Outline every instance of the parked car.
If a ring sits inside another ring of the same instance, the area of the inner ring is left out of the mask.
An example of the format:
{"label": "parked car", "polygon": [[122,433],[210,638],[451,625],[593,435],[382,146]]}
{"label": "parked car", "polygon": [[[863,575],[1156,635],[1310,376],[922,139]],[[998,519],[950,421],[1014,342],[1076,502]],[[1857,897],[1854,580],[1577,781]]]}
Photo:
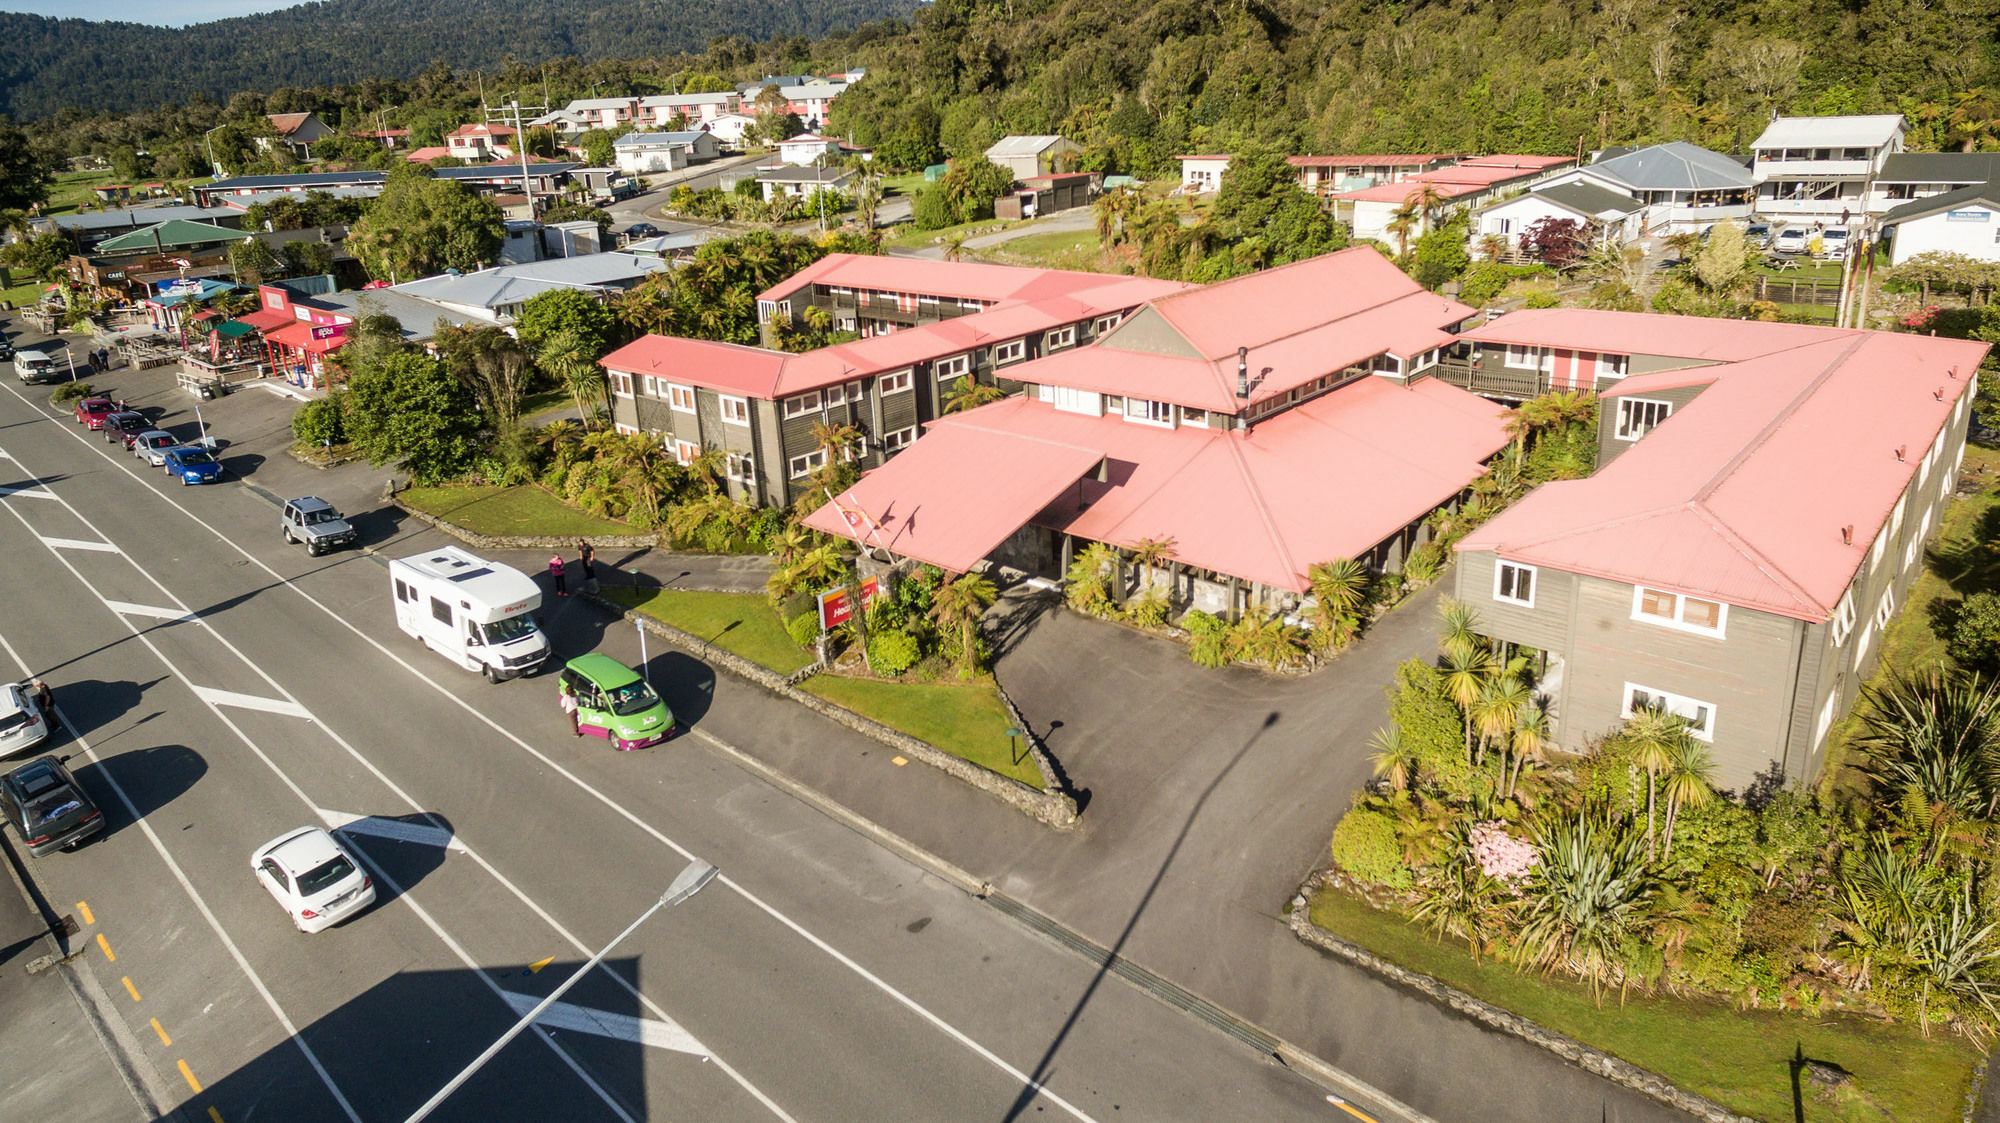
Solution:
{"label": "parked car", "polygon": [[143,459],[153,466],[164,466],[166,453],[179,445],[179,440],[171,433],[161,430],[148,430],[135,435],[130,445],[135,457]]}
{"label": "parked car", "polygon": [[359,538],[356,531],[328,501],[315,496],[305,496],[286,501],[281,516],[281,529],[286,543],[304,542],[310,556],[317,556],[337,547],[354,543]]}
{"label": "parked car", "polygon": [[674,735],[677,723],[669,709],[638,672],[599,652],[571,658],[559,675],[559,696],[573,702],[573,728],[577,736],[598,736],[612,742],[621,752],[663,743]]}
{"label": "parked car", "polygon": [[58,376],[58,369],[47,354],[37,349],[22,349],[13,353],[13,360],[18,378],[24,383],[36,384],[55,380]]}
{"label": "parked car", "polygon": [[136,411],[122,410],[107,415],[100,427],[108,443],[119,442],[130,448],[137,435],[151,429],[151,423],[144,415]]}
{"label": "parked car", "polygon": [[1770,225],[1766,223],[1752,223],[1746,227],[1744,236],[1747,244],[1753,248],[1763,249],[1769,247],[1772,237],[1772,230]]}
{"label": "parked car", "polygon": [[80,401],[75,410],[76,421],[90,430],[100,430],[103,426],[106,418],[116,411],[116,404],[111,399],[103,397],[89,397]]}
{"label": "parked car", "polygon": [[219,479],[222,472],[222,466],[211,453],[204,449],[192,446],[181,446],[170,449],[165,453],[163,467],[168,475],[178,477],[184,485],[213,483]]}
{"label": "parked car", "polygon": [[4,333],[0,333],[0,359],[12,359],[14,355],[14,349],[10,339]]}
{"label": "parked car", "polygon": [[625,241],[629,241],[658,236],[661,232],[657,227],[650,223],[644,222],[638,222],[627,227],[624,232]]}
{"label": "parked car", "polygon": [[254,874],[301,932],[316,933],[341,922],[375,902],[372,879],[362,872],[358,862],[327,830],[316,826],[306,826],[284,834],[256,849],[249,860]]}
{"label": "parked car", "polygon": [[1811,239],[1811,231],[1804,227],[1788,227],[1779,231],[1772,239],[1771,248],[1774,252],[1786,254],[1803,254],[1808,251]]}
{"label": "parked car", "polygon": [[27,763],[0,777],[0,812],[19,835],[32,856],[40,857],[54,851],[72,849],[106,828],[102,813],[66,767],[64,757],[44,756]]}
{"label": "parked car", "polygon": [[15,683],[0,686],[0,757],[9,757],[26,752],[42,744],[49,736],[49,728],[45,718],[26,684]]}
{"label": "parked car", "polygon": [[1820,233],[1821,249],[1817,256],[1824,258],[1840,258],[1845,256],[1848,249],[1850,235],[1847,228],[1835,226],[1827,228]]}

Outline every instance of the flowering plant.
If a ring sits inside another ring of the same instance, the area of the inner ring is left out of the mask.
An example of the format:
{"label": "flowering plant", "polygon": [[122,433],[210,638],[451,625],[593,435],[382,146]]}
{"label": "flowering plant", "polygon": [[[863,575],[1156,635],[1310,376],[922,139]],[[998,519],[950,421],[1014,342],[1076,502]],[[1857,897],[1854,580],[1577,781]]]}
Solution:
{"label": "flowering plant", "polygon": [[1539,855],[1532,844],[1507,834],[1503,821],[1493,820],[1473,824],[1468,833],[1474,860],[1486,875],[1504,881],[1511,881],[1526,876],[1538,862]]}
{"label": "flowering plant", "polygon": [[1929,305],[1903,316],[1899,321],[1904,327],[1915,330],[1920,330],[1928,327],[1940,311],[1940,305]]}

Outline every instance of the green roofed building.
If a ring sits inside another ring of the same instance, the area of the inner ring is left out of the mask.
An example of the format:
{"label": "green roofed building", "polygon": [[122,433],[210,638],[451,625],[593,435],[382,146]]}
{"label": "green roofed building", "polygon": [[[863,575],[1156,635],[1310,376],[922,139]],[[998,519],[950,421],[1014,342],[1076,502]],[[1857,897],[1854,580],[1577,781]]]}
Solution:
{"label": "green roofed building", "polygon": [[193,248],[220,245],[238,240],[246,236],[245,232],[189,220],[175,219],[133,231],[100,243],[95,251],[99,255]]}

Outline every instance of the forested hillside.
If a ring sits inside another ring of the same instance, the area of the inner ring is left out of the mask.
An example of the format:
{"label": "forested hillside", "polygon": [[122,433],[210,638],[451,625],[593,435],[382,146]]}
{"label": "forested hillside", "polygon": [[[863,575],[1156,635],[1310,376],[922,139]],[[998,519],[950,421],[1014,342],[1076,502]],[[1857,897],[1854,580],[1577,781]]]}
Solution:
{"label": "forested hillside", "polygon": [[497,68],[510,59],[530,63],[556,58],[635,58],[700,50],[714,38],[733,36],[754,41],[795,36],[814,37],[914,9],[913,0],[342,0],[177,29],[0,13],[0,113],[31,120],[49,117],[65,106],[94,110],[149,109],[200,92],[221,101],[238,91],[330,85],[370,78],[414,77],[441,60],[457,68]]}

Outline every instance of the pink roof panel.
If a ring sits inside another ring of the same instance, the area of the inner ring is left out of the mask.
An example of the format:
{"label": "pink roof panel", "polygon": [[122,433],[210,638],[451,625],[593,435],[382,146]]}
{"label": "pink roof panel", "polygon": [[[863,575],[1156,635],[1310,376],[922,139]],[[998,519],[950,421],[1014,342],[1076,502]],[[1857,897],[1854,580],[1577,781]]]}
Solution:
{"label": "pink roof panel", "polygon": [[776,396],[776,387],[788,354],[729,343],[650,334],[604,356],[598,363],[607,369],[640,375],[649,375],[741,395],[770,399]]}

